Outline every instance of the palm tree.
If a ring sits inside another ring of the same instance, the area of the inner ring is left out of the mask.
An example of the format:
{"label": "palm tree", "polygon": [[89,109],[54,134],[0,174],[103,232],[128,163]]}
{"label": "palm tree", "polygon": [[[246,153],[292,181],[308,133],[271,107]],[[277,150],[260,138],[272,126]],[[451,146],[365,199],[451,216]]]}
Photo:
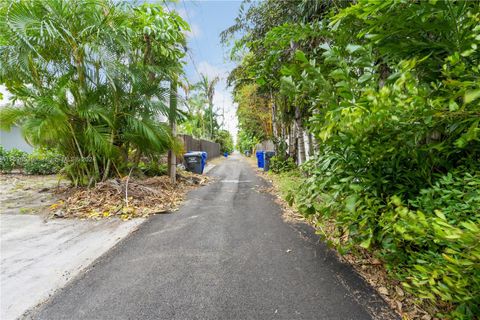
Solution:
{"label": "palm tree", "polygon": [[214,118],[213,103],[213,99],[215,92],[215,87],[219,80],[219,77],[217,76],[210,80],[207,75],[201,74],[201,79],[198,85],[206,96],[208,103],[208,110],[209,126],[210,124],[209,131],[209,138],[213,140],[214,132]]}
{"label": "palm tree", "polygon": [[184,54],[183,47],[185,40],[182,30],[189,27],[177,14],[164,12],[161,6],[147,5],[136,7],[109,1],[67,0],[34,1],[22,0],[0,5],[0,84],[5,84],[16,100],[22,101],[23,107],[3,108],[0,114],[1,126],[7,129],[15,124],[20,125],[27,140],[35,145],[57,148],[69,161],[63,172],[76,184],[89,184],[113,176],[122,176],[143,157],[147,156],[154,160],[169,149],[178,145],[172,137],[168,125],[158,122],[159,115],[169,116],[167,103],[170,89],[162,84],[182,72],[180,61]]}

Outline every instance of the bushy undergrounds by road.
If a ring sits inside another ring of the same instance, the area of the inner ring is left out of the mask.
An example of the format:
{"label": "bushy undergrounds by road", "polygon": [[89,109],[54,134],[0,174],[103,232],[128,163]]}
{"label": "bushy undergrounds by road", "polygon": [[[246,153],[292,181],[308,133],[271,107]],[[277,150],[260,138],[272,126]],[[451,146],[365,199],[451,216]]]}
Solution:
{"label": "bushy undergrounds by road", "polygon": [[198,175],[181,170],[177,175],[177,183],[173,185],[168,176],[142,177],[125,177],[121,179],[112,179],[98,183],[93,187],[72,187],[67,181],[56,175],[46,176],[30,176],[18,174],[1,174],[0,178],[2,194],[0,199],[2,204],[0,213],[21,214],[39,214],[49,218],[68,218],[91,219],[96,220],[115,217],[124,220],[128,220],[132,218],[143,217],[153,214],[175,211],[183,200],[187,192],[194,188],[205,184],[209,181],[206,176]]}
{"label": "bushy undergrounds by road", "polygon": [[[446,311],[450,306],[440,303],[435,305],[408,292],[404,287],[401,281],[397,280],[395,275],[388,271],[388,266],[380,257],[379,252],[356,246],[347,251],[338,254],[340,260],[350,263],[354,268],[387,302],[403,319],[411,319],[432,320],[444,318],[438,314]],[[306,217],[299,212],[291,198],[293,193],[298,192],[299,188],[306,181],[299,170],[295,170],[281,173],[265,172],[263,170],[257,169],[258,174],[271,183],[271,187],[260,190],[277,196],[277,202],[281,205],[284,210],[284,219],[289,220],[300,220],[305,221],[313,226],[318,230],[318,234],[322,235],[327,243],[332,246],[342,240],[335,236],[333,221],[330,223],[320,222],[318,216],[313,215]],[[251,164],[255,166],[253,159],[249,159]]]}

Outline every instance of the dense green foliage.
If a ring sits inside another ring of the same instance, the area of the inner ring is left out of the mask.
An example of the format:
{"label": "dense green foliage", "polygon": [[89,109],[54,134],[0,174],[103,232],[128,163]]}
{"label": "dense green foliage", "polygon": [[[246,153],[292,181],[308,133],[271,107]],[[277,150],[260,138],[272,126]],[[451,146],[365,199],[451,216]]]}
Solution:
{"label": "dense green foliage", "polygon": [[452,315],[459,318],[467,316],[472,317],[479,314],[478,293],[480,289],[480,248],[479,244],[480,222],[478,211],[480,207],[480,170],[470,173],[464,168],[459,168],[438,179],[433,186],[420,190],[419,195],[409,201],[408,205],[402,203],[399,197],[392,197],[392,207],[383,214],[380,220],[382,245],[385,257],[395,269],[396,273],[423,298],[434,300],[439,296],[441,300],[458,302],[460,306]]}
{"label": "dense green foliage", "polygon": [[[404,283],[405,288],[423,300],[435,305],[430,311],[446,318],[478,318],[480,301],[480,213],[478,200],[480,177],[480,3],[471,1],[388,1],[330,2],[291,1],[280,7],[273,1],[265,1],[251,7],[224,36],[242,30],[244,34],[234,47],[233,54],[240,64],[230,76],[236,93],[255,82],[257,95],[272,93],[274,105],[272,118],[276,119],[273,125],[276,141],[285,141],[284,128],[292,128],[300,132],[305,128],[314,138],[309,149],[314,151],[314,157],[301,167],[307,179],[290,197],[302,213],[315,219],[320,224],[334,225],[337,240],[334,244],[343,252],[359,246],[375,251],[385,261],[391,275]],[[301,134],[294,143],[300,151],[305,137]]]}
{"label": "dense green foliage", "polygon": [[149,161],[147,162],[140,161],[138,168],[144,175],[149,176],[156,176],[165,175],[167,174],[168,170],[167,164],[156,162]]}
{"label": "dense green foliage", "polygon": [[233,139],[229,131],[225,130],[219,130],[217,134],[216,135],[215,142],[219,143],[220,145],[220,149],[221,153],[232,153],[234,149],[233,140]]}
{"label": "dense green foliage", "polygon": [[29,174],[45,175],[58,173],[65,166],[65,160],[59,153],[51,150],[43,149],[37,149],[31,154],[16,149],[6,150],[0,146],[0,172],[5,173],[9,173],[13,170],[17,170],[22,173]]}
{"label": "dense green foliage", "polygon": [[38,149],[28,156],[23,164],[23,172],[27,174],[38,175],[45,175],[59,173],[65,164],[64,157],[57,152],[51,150],[45,149]]}
{"label": "dense green foliage", "polygon": [[174,12],[166,12],[161,5],[145,4],[138,6],[106,0],[93,1],[83,0],[64,1],[17,0],[0,3],[0,81],[21,105],[2,109],[0,113],[1,126],[6,129],[14,125],[20,126],[26,139],[35,146],[54,148],[69,159],[63,172],[76,184],[86,185],[113,176],[122,176],[127,174],[131,165],[138,165],[140,159],[146,157],[155,162],[169,149],[180,149],[177,142],[172,138],[169,127],[158,120],[161,115],[173,119],[165,102],[170,93],[168,81],[175,81],[182,72],[181,59],[184,55],[185,38],[183,32],[189,26]]}
{"label": "dense green foliage", "polygon": [[20,150],[14,148],[8,151],[0,145],[0,172],[6,173],[10,172],[15,169],[21,169],[27,158],[28,154]]}
{"label": "dense green foliage", "polygon": [[289,157],[287,158],[282,157],[278,156],[275,156],[270,159],[270,165],[269,169],[273,172],[275,173],[279,173],[288,172],[293,170],[297,167],[293,159]]}
{"label": "dense green foliage", "polygon": [[258,87],[254,84],[240,86],[235,89],[234,100],[238,105],[236,113],[238,121],[239,133],[237,137],[239,150],[243,152],[248,151],[252,152],[255,145],[262,141],[272,137],[272,129],[270,105],[269,99],[263,95],[257,94]]}
{"label": "dense green foliage", "polygon": [[256,137],[246,131],[246,130],[241,129],[238,131],[237,138],[237,143],[236,148],[243,153],[250,152],[250,154],[253,150],[256,144],[260,142],[260,140]]}

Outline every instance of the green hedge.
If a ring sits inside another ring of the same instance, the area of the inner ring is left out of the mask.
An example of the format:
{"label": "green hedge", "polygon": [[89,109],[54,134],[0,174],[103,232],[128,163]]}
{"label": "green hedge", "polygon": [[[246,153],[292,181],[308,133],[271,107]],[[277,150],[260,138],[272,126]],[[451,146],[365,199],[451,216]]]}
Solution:
{"label": "green hedge", "polygon": [[419,195],[404,205],[399,197],[391,197],[393,207],[381,215],[379,222],[382,255],[410,291],[415,292],[418,297],[434,301],[438,299],[453,303],[458,306],[451,316],[458,318],[467,317],[471,318],[480,313],[480,171],[469,172],[468,168],[461,168],[441,177],[432,187],[421,190]]}
{"label": "green hedge", "polygon": [[272,172],[277,173],[287,172],[291,171],[296,168],[296,165],[292,157],[287,158],[283,157],[275,156],[270,159],[270,164],[269,168]]}
{"label": "green hedge", "polygon": [[351,250],[358,246],[370,249],[383,259],[391,275],[402,282],[405,289],[421,299],[429,300],[443,307],[441,317],[459,319],[475,319],[480,313],[480,172],[478,168],[461,166],[443,175],[439,175],[431,186],[420,189],[416,196],[407,197],[407,193],[388,196],[371,187],[371,181],[359,175],[350,175],[340,161],[324,155],[323,162],[309,163],[302,168],[310,175],[306,182],[290,194],[300,211],[307,216],[315,215],[321,227],[327,223],[335,225],[335,233],[324,236],[338,240],[329,243],[343,252]]}
{"label": "green hedge", "polygon": [[6,173],[10,172],[15,169],[21,169],[25,162],[28,157],[27,153],[17,149],[13,149],[9,151],[5,150],[1,145],[0,147],[0,171]]}
{"label": "green hedge", "polygon": [[8,151],[0,146],[0,172],[4,173],[8,173],[14,170],[19,170],[25,174],[36,175],[45,175],[58,173],[63,168],[65,164],[63,157],[53,150],[43,149],[37,149],[31,154],[15,149]]}

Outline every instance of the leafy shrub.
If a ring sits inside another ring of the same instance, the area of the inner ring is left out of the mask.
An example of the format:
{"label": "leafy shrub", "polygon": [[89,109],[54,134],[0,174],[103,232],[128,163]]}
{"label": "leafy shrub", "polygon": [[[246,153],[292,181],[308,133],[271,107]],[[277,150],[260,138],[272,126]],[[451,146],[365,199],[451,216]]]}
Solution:
{"label": "leafy shrub", "polygon": [[479,242],[480,217],[478,160],[480,155],[479,120],[473,114],[478,113],[480,105],[469,98],[454,99],[456,92],[468,92],[471,79],[478,73],[478,68],[467,74],[469,60],[455,54],[444,58],[441,75],[450,86],[421,82],[423,64],[417,59],[400,61],[395,72],[380,89],[375,82],[370,88],[364,83],[364,90],[357,93],[357,104],[344,103],[345,107],[332,109],[319,116],[318,122],[324,124],[315,128],[323,140],[318,157],[303,167],[309,177],[294,196],[297,207],[306,215],[314,215],[323,230],[332,230],[321,225],[333,226],[334,234],[328,234],[340,252],[359,246],[375,251],[383,257],[392,276],[402,281],[407,289],[417,297],[433,302],[443,313],[440,317],[471,319],[478,317],[480,300]]}
{"label": "leafy shrub", "polygon": [[220,152],[223,153],[228,152],[229,154],[233,152],[234,147],[233,143],[233,139],[229,131],[225,130],[220,130],[216,133],[215,142],[216,142],[220,144]]}
{"label": "leafy shrub", "polygon": [[[446,174],[436,177],[432,186],[420,188],[416,196],[409,195],[401,186],[396,186],[400,193],[385,200],[381,192],[384,188],[374,188],[375,180],[371,180],[373,172],[362,175],[352,169],[352,161],[334,153],[328,153],[303,167],[310,175],[303,184],[289,195],[304,215],[315,215],[321,231],[325,225],[333,222],[335,234],[328,234],[329,238],[336,238],[331,244],[336,246],[340,252],[350,250],[356,245],[376,251],[384,260],[391,274],[403,282],[406,289],[420,298],[451,305],[452,311],[441,316],[448,318],[473,318],[480,313],[480,222],[480,170],[470,167],[459,167]],[[385,176],[384,182],[392,193],[395,187]]]}
{"label": "leafy shrub", "polygon": [[21,169],[23,166],[28,156],[29,155],[25,152],[14,148],[9,151],[5,150],[1,145],[0,147],[0,171],[6,173],[10,172],[14,169]]}
{"label": "leafy shrub", "polygon": [[163,163],[159,163],[155,161],[150,161],[146,163],[144,162],[140,162],[138,166],[141,171],[147,176],[157,176],[166,175],[168,171],[168,167],[167,164]]}
{"label": "leafy shrub", "polygon": [[289,157],[290,158],[286,158],[278,156],[275,156],[270,159],[270,167],[269,167],[272,172],[277,173],[287,172],[292,170],[296,168],[296,165],[293,159]]}
{"label": "leafy shrub", "polygon": [[0,171],[5,173],[9,172],[13,169],[13,165],[9,155],[9,152],[6,150],[1,146],[0,147]]}
{"label": "leafy shrub", "polygon": [[11,160],[14,167],[14,168],[19,169],[23,167],[25,162],[26,161],[28,157],[28,153],[25,152],[17,149],[15,148],[14,148],[9,151],[9,156]]}
{"label": "leafy shrub", "polygon": [[28,156],[28,157],[24,163],[24,172],[27,174],[32,174],[45,175],[58,173],[64,166],[65,162],[62,156],[54,151],[46,149],[38,149]]}
{"label": "leafy shrub", "polygon": [[380,217],[379,226],[381,227],[383,255],[397,275],[404,281],[404,286],[419,297],[435,301],[440,300],[452,303],[457,306],[451,316],[461,318],[466,316],[471,318],[480,313],[480,171],[469,172],[469,168],[460,168],[443,176],[430,188],[422,189],[417,197],[409,201],[408,205],[404,205],[399,197],[392,197],[391,202],[395,206]]}

